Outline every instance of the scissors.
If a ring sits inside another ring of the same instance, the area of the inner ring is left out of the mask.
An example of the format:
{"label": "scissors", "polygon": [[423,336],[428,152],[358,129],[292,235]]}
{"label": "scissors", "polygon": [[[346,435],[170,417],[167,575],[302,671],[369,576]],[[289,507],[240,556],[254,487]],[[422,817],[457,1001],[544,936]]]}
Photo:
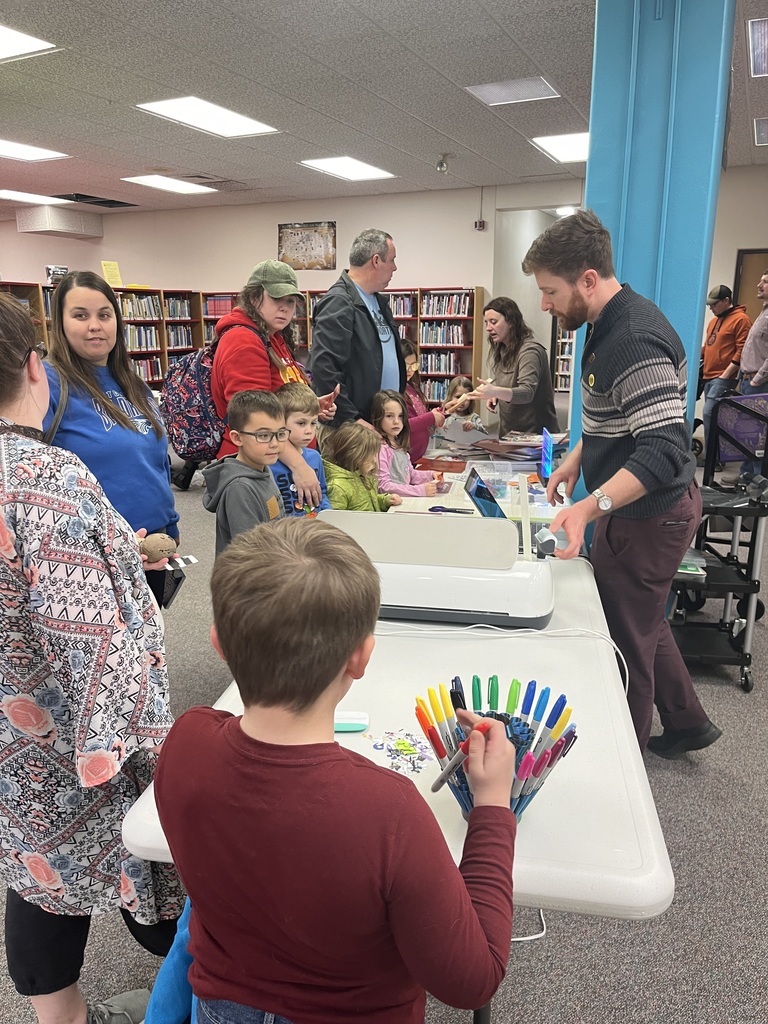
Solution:
{"label": "scissors", "polygon": [[473,510],[465,508],[446,507],[441,505],[437,505],[429,507],[429,512],[448,513],[469,514],[473,514]]}

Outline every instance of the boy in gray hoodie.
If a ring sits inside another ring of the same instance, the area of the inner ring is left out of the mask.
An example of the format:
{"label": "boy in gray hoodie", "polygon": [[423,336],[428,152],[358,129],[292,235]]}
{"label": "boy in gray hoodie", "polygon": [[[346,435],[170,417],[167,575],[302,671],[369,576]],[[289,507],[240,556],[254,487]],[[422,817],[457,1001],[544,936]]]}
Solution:
{"label": "boy in gray hoodie", "polygon": [[227,414],[231,440],[238,448],[237,454],[223,457],[204,469],[205,488],[203,503],[206,509],[216,514],[216,556],[220,554],[235,536],[260,524],[283,517],[283,502],[269,467],[277,461],[289,436],[281,403],[272,392],[249,390],[234,394],[228,405]]}

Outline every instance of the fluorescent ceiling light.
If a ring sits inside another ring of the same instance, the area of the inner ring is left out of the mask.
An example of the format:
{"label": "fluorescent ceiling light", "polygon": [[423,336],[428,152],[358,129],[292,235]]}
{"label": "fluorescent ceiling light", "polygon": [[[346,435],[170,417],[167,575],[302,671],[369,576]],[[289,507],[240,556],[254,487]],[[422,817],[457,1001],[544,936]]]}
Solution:
{"label": "fluorescent ceiling light", "polygon": [[177,122],[220,137],[235,138],[274,133],[279,130],[270,126],[194,96],[180,98],[137,105],[138,108],[166,119]]}
{"label": "fluorescent ceiling light", "polygon": [[0,139],[0,158],[3,158],[26,161],[39,161],[68,158],[67,154],[42,148]]}
{"label": "fluorescent ceiling light", "polygon": [[122,178],[121,180],[165,191],[182,194],[196,194],[216,192],[219,190],[210,187],[160,175],[145,175],[139,176]]}
{"label": "fluorescent ceiling light", "polygon": [[532,138],[531,143],[554,160],[561,163],[583,162],[587,161],[589,149],[589,132]]}
{"label": "fluorescent ceiling light", "polygon": [[330,175],[350,181],[358,181],[391,178],[395,176],[391,173],[347,156],[328,158],[300,161],[300,164]]}
{"label": "fluorescent ceiling light", "polygon": [[536,77],[465,87],[468,92],[487,105],[492,106],[503,105],[558,97],[560,96],[542,76]]}
{"label": "fluorescent ceiling light", "polygon": [[34,204],[35,205],[59,205],[70,204],[72,201],[53,197],[11,190],[0,190],[0,199]]}
{"label": "fluorescent ceiling light", "polygon": [[564,206],[556,208],[556,214],[560,217],[565,217],[573,215],[576,211],[576,208],[573,206]]}
{"label": "fluorescent ceiling light", "polygon": [[755,141],[755,146],[768,146],[768,117],[754,119]]}
{"label": "fluorescent ceiling light", "polygon": [[768,76],[768,19],[756,19],[748,21],[747,25],[748,43],[750,58],[751,77],[761,77]]}
{"label": "fluorescent ceiling light", "polygon": [[12,60],[22,56],[29,56],[55,48],[55,44],[33,37],[4,26],[0,26],[0,62],[7,60]]}

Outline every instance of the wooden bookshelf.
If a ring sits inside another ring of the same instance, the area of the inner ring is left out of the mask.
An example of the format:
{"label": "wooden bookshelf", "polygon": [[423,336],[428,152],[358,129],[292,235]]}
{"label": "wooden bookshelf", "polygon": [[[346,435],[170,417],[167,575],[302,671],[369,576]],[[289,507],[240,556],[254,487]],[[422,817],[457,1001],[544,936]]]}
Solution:
{"label": "wooden bookshelf", "polygon": [[423,391],[431,405],[441,405],[445,400],[448,384],[454,376],[466,376],[474,383],[480,375],[482,360],[483,320],[482,315],[484,291],[480,288],[419,289],[418,318],[418,341],[420,357],[420,375]]}
{"label": "wooden bookshelf", "polygon": [[572,369],[575,339],[576,331],[562,331],[558,323],[555,345],[553,372],[553,387],[556,392],[570,392],[572,385]]}
{"label": "wooden bookshelf", "polygon": [[[482,318],[483,292],[481,288],[389,289],[387,293],[400,336],[417,345],[420,353],[422,383],[432,405],[441,404],[450,378],[461,373],[475,381],[481,371],[483,327]],[[153,388],[159,389],[170,364],[213,340],[215,324],[235,307],[239,292],[203,291],[123,287],[115,289],[123,317],[128,351],[140,376]],[[46,344],[53,286],[18,282],[0,282],[0,288],[13,294],[32,311],[41,342]],[[298,333],[297,360],[304,363],[311,347],[313,315],[316,303],[326,290],[311,290],[303,293],[294,321]]]}
{"label": "wooden bookshelf", "polygon": [[35,325],[37,337],[40,344],[47,345],[48,332],[46,322],[45,305],[43,297],[43,287],[38,283],[0,281],[0,290],[10,293],[24,306],[30,311]]}

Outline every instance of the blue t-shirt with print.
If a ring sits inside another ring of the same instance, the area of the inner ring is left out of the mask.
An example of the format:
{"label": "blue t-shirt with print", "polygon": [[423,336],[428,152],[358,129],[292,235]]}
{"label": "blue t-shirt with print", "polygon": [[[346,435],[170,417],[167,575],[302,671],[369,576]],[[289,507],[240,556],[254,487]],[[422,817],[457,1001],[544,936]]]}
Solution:
{"label": "blue t-shirt with print", "polygon": [[397,357],[395,337],[379,306],[377,297],[366,292],[355,283],[357,289],[370,312],[378,331],[382,352],[382,369],[380,385],[380,390],[388,390],[399,391],[400,379],[400,370]]}
{"label": "blue t-shirt with print", "polygon": [[[112,419],[105,406],[70,383],[66,409],[53,442],[58,447],[71,451],[80,458],[96,477],[112,505],[128,522],[135,531],[143,527],[149,532],[163,531],[174,537],[178,536],[178,518],[170,485],[170,468],[167,439],[164,432],[158,439],[151,424],[126,398],[107,367],[93,367],[100,388],[137,426],[136,430],[125,428]],[[50,391],[49,409],[44,421],[44,431],[50,426],[58,406],[61,392],[59,375],[55,368],[45,363]]]}
{"label": "blue t-shirt with print", "polygon": [[[270,467],[282,498],[286,516],[306,516],[306,511],[296,508],[296,491],[294,487],[292,473],[288,466],[279,459]],[[316,512],[332,508],[327,495],[327,485],[321,456],[316,449],[304,448],[301,453],[304,460],[315,472],[320,482],[322,497],[320,504],[316,508]]]}

